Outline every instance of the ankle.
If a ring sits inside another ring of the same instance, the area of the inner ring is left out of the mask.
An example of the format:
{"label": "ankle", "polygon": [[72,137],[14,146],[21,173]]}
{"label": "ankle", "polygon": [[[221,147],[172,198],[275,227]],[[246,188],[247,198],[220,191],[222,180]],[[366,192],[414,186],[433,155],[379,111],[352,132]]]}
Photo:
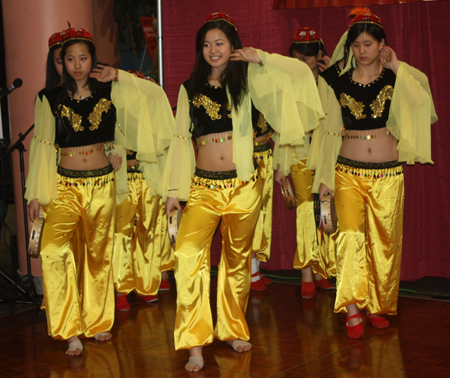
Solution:
{"label": "ankle", "polygon": [[202,354],[203,346],[197,346],[190,349],[189,350],[189,356],[192,357],[202,357]]}

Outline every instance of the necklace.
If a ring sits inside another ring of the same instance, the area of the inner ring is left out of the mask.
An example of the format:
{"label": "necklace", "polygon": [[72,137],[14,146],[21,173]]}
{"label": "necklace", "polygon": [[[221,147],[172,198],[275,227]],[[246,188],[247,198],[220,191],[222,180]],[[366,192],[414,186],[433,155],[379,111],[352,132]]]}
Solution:
{"label": "necklace", "polygon": [[[86,97],[83,95],[79,94],[78,93],[77,91],[76,94],[78,94],[79,98],[81,100],[85,99]],[[90,91],[88,90],[83,93],[85,94],[89,92]],[[73,96],[74,98],[75,100],[75,96]]]}

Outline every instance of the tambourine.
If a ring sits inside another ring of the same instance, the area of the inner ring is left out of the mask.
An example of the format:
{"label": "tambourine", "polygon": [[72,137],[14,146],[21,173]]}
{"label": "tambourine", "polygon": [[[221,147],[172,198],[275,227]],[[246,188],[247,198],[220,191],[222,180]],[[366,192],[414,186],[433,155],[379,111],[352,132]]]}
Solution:
{"label": "tambourine", "polygon": [[28,252],[32,257],[39,257],[41,246],[41,238],[45,221],[43,217],[42,206],[39,211],[39,218],[35,219],[32,223],[32,225],[29,239]]}
{"label": "tambourine", "polygon": [[294,192],[290,184],[289,180],[286,180],[286,186],[280,184],[281,190],[282,195],[286,205],[289,210],[295,208],[296,204]]}
{"label": "tambourine", "polygon": [[324,232],[328,234],[333,233],[337,230],[337,216],[335,206],[334,198],[329,194],[324,194],[321,201],[319,198],[319,194],[314,194],[314,213],[316,225],[317,229],[323,227]]}
{"label": "tambourine", "polygon": [[176,242],[179,226],[182,218],[183,212],[175,208],[169,213],[168,218],[168,229],[170,241],[173,247],[175,248],[176,244]]}

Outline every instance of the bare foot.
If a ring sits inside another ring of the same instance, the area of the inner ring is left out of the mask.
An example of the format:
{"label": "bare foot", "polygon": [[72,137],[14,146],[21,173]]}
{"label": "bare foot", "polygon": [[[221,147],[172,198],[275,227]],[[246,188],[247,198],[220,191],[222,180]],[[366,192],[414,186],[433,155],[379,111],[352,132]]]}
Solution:
{"label": "bare foot", "polygon": [[252,344],[246,341],[238,339],[234,340],[227,340],[226,343],[230,345],[235,351],[240,352],[238,353],[249,351],[251,348],[252,350]]}
{"label": "bare foot", "polygon": [[108,332],[99,332],[93,337],[98,341],[107,341],[111,339],[112,338],[112,334]]}
{"label": "bare foot", "polygon": [[201,370],[203,368],[204,364],[202,353],[203,346],[198,346],[190,349],[189,352],[190,357],[188,362],[185,366],[185,369],[191,372],[197,372]]}
{"label": "bare foot", "polygon": [[80,356],[83,350],[83,346],[79,338],[75,336],[68,339],[68,348],[66,352],[67,355],[72,356]]}

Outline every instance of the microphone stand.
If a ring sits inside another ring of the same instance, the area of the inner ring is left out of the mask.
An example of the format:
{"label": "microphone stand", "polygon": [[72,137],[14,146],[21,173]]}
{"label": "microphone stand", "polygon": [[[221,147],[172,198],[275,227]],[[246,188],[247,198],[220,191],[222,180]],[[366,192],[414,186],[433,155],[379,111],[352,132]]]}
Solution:
{"label": "microphone stand", "polygon": [[28,234],[29,235],[27,208],[27,204],[25,198],[25,176],[24,157],[23,152],[26,151],[22,142],[34,127],[34,123],[24,134],[19,133],[19,138],[8,150],[1,158],[3,162],[16,148],[19,152],[20,160],[21,181],[22,193],[23,209],[25,233],[27,264],[27,284],[25,288],[18,284],[0,269],[0,275],[2,276],[17,288],[25,297],[29,301],[25,303],[33,303],[37,298],[34,282],[34,278],[31,272],[31,260],[28,252],[29,242]]}

